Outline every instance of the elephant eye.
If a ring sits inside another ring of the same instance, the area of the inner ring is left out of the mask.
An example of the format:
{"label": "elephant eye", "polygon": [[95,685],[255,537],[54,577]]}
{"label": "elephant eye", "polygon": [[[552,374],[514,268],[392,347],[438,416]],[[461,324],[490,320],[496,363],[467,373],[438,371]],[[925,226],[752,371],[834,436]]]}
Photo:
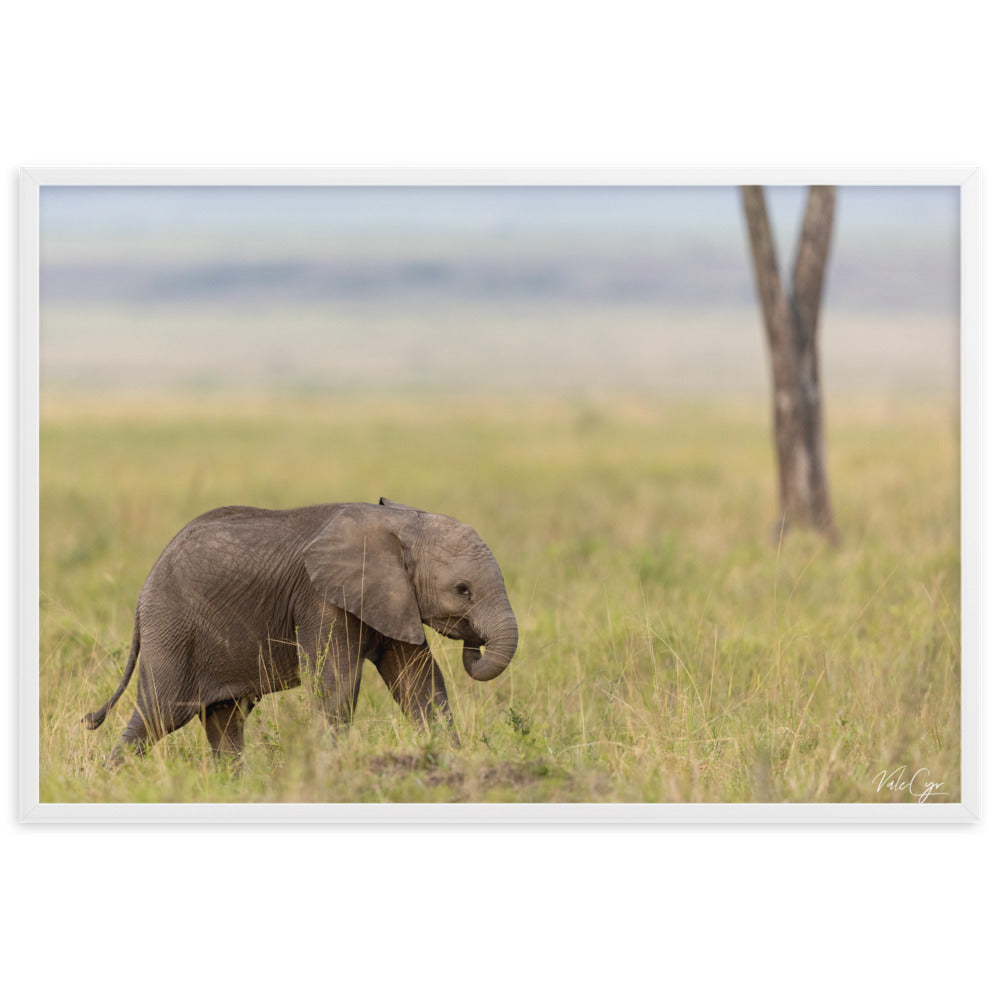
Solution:
{"label": "elephant eye", "polygon": [[467,599],[471,597],[471,589],[468,583],[461,581],[455,585],[456,592],[462,597]]}

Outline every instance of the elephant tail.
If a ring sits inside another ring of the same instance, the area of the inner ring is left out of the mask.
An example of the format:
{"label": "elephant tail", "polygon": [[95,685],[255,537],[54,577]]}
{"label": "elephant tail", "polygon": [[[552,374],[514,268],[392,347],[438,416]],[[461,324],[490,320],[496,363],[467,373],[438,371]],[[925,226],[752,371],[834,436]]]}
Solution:
{"label": "elephant tail", "polygon": [[116,704],[128,685],[137,663],[140,646],[140,636],[139,613],[137,609],[131,646],[127,663],[123,677],[117,689],[107,702],[99,709],[86,715],[81,721],[91,730],[98,728],[105,720],[110,709]]}

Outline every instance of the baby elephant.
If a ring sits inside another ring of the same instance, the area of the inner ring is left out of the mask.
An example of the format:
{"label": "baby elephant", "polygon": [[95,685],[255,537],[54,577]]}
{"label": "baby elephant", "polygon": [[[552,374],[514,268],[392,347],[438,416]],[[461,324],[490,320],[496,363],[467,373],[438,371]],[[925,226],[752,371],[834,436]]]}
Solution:
{"label": "baby elephant", "polygon": [[310,662],[318,672],[327,717],[335,727],[348,726],[357,704],[363,660],[373,662],[397,702],[415,721],[424,722],[438,713],[453,730],[444,681],[424,636],[424,623],[450,638],[462,640],[464,669],[476,680],[495,679],[510,663],[518,643],[518,630],[499,566],[475,530],[449,517],[418,510],[382,499],[379,505],[361,503],[329,504],[290,510],[225,507],[200,515],[175,536],[155,563],[140,592],[130,653],[122,682],[106,704],[83,720],[90,730],[101,725],[126,688],[138,662],[137,706],[110,759],[115,764],[127,746],[142,754],[153,742],[199,716],[215,755],[240,755],[245,718],[263,695],[299,685],[299,662]]}

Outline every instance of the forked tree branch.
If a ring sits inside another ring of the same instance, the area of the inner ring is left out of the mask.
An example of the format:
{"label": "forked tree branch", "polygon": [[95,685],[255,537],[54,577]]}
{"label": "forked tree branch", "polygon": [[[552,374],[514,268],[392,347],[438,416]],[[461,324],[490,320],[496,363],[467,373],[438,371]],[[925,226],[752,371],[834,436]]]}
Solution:
{"label": "forked tree branch", "polygon": [[791,297],[791,307],[798,337],[808,342],[815,341],[825,273],[832,235],[835,197],[835,188],[827,186],[812,186],[810,190],[798,246],[793,274]]}
{"label": "forked tree branch", "polygon": [[781,345],[788,331],[787,301],[782,286],[763,188],[759,186],[742,186],[742,194],[745,214],[747,222],[758,297],[764,317],[766,331],[772,352]]}

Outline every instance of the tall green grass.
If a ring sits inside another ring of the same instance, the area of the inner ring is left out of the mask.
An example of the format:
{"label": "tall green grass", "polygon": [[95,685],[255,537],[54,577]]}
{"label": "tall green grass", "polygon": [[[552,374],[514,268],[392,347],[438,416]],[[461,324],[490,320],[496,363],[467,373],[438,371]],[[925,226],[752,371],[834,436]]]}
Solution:
{"label": "tall green grass", "polygon": [[[807,533],[772,539],[776,487],[766,401],[714,403],[625,396],[488,398],[465,394],[398,398],[43,398],[41,437],[40,797],[44,802],[165,801],[538,802],[911,801],[907,790],[878,789],[876,774],[886,767],[922,768],[956,802],[960,791],[959,460],[957,414],[942,399],[834,400],[828,411],[830,479],[843,545],[834,550]],[[138,588],[162,547],[187,519],[227,502],[279,507],[335,500],[377,500],[381,495],[457,517],[477,528],[501,562],[522,639],[512,666],[497,681],[478,685],[464,675],[458,644],[430,635],[448,687],[463,747],[410,726],[371,667],[366,670],[354,727],[337,745],[329,737],[309,685],[264,700],[248,721],[245,765],[238,774],[215,766],[197,721],[159,743],[147,759],[110,774],[100,764],[130,713],[134,693],[128,691],[102,728],[88,733],[78,720],[110,696],[125,664]]]}

